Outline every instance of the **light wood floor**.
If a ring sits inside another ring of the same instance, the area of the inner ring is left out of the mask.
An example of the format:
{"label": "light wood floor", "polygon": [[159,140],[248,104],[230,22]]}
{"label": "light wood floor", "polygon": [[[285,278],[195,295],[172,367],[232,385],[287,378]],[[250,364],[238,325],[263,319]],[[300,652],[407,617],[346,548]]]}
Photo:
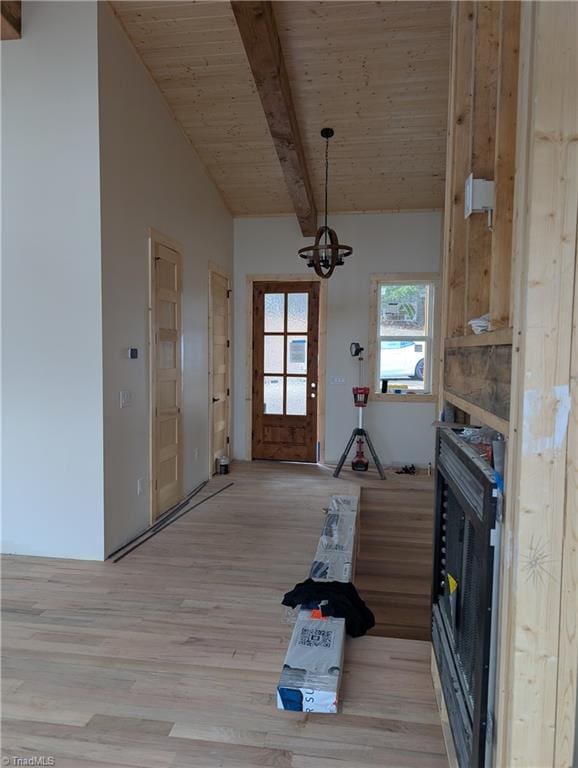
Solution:
{"label": "light wood floor", "polygon": [[328,471],[315,467],[262,463],[236,464],[230,476],[213,480],[213,488],[232,480],[235,484],[165,530],[117,564],[14,557],[3,557],[3,752],[5,756],[55,756],[57,768],[172,768],[255,768],[263,765],[284,768],[436,768],[447,765],[429,669],[429,643],[372,636],[347,641],[341,713],[337,715],[308,715],[276,711],[274,692],[291,629],[280,601],[283,593],[307,575],[329,493],[349,489],[347,481],[334,481]]}
{"label": "light wood floor", "polygon": [[361,538],[355,583],[362,597],[371,606],[376,618],[376,626],[370,633],[386,637],[429,640],[431,635],[431,590],[434,489],[433,478],[427,475],[399,476],[388,470],[386,482],[369,476],[364,483],[361,498]]}

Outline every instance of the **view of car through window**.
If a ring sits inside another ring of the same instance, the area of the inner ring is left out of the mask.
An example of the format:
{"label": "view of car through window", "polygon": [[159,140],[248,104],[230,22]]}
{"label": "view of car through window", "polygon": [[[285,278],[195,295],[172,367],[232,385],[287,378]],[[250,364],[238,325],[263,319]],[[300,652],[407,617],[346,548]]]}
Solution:
{"label": "view of car through window", "polygon": [[423,381],[425,359],[423,342],[403,341],[381,341],[381,356],[380,379],[392,379],[398,377],[403,377]]}
{"label": "view of car through window", "polygon": [[432,298],[432,285],[427,283],[381,283],[379,287],[378,323],[379,327],[379,388],[381,389],[383,380],[387,380],[387,392],[420,392],[429,391],[429,357],[431,326]]}

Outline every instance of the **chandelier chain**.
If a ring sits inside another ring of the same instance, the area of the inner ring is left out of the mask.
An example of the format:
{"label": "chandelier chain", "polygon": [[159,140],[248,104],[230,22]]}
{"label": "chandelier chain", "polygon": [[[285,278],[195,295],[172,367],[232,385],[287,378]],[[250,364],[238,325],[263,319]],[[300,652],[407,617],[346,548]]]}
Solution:
{"label": "chandelier chain", "polygon": [[[328,160],[329,142],[329,136],[326,137],[325,160],[325,215],[324,222],[326,229],[328,224],[328,182],[329,164]],[[325,237],[325,243],[327,243],[327,231]]]}

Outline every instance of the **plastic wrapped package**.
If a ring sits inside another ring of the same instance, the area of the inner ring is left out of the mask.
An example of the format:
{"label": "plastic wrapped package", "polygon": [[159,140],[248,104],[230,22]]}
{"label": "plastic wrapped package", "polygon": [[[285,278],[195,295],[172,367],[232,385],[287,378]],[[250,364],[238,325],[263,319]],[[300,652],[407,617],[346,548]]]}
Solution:
{"label": "plastic wrapped package", "polygon": [[338,695],[341,678],[345,640],[345,620],[341,618],[316,618],[318,611],[300,610],[294,627],[277,689],[277,704],[279,709],[307,712],[337,713]]}
{"label": "plastic wrapped package", "polygon": [[337,551],[328,551],[320,550],[319,546],[315,558],[311,566],[309,577],[316,581],[334,581],[347,582],[351,581],[353,568],[352,558],[351,554]]}
{"label": "plastic wrapped package", "polygon": [[352,580],[355,557],[356,534],[357,530],[357,497],[351,496],[333,496],[325,518],[323,527],[309,575],[313,579],[317,581],[335,581],[348,582]]}
{"label": "plastic wrapped package", "polygon": [[351,554],[354,548],[356,528],[356,513],[338,513],[328,512],[325,521],[318,544],[317,553],[321,551],[337,551]]}
{"label": "plastic wrapped package", "polygon": [[349,495],[333,495],[331,498],[328,512],[357,512],[358,506],[358,497]]}

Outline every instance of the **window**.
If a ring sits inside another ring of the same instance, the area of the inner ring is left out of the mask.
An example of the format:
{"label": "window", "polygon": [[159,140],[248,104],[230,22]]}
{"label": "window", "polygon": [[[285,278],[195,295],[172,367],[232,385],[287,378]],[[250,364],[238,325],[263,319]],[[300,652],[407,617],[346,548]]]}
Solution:
{"label": "window", "polygon": [[373,399],[386,399],[402,395],[431,396],[434,390],[434,378],[433,373],[436,275],[391,275],[372,277],[371,326],[371,348],[370,353]]}

